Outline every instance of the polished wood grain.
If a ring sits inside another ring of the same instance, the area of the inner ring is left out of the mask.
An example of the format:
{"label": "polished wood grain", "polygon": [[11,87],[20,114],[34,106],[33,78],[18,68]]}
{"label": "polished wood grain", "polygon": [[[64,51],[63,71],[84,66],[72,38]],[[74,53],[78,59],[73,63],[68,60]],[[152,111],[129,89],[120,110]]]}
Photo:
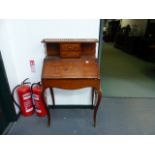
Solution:
{"label": "polished wood grain", "polygon": [[63,51],[81,51],[81,44],[79,43],[61,43],[60,46],[60,50]]}
{"label": "polished wood grain", "polygon": [[98,40],[94,38],[90,39],[82,38],[76,39],[78,38],[71,38],[73,39],[69,38],[68,39],[66,38],[52,38],[54,39],[50,38],[45,38],[47,39],[43,39],[42,42],[43,43],[69,43],[67,42],[72,43],[89,43],[96,42],[94,43],[98,42]]}
{"label": "polished wood grain", "polygon": [[80,58],[81,56],[81,44],[79,43],[61,43],[60,46],[60,57],[65,58]]}
{"label": "polished wood grain", "polygon": [[44,59],[44,62],[42,76],[43,79],[55,79],[62,78],[60,79],[68,78],[73,79],[82,78],[86,79],[93,78],[100,78],[99,71],[99,67],[95,58],[87,57],[83,57],[80,59],[62,59],[58,57],[53,57],[55,58],[49,57],[48,57]]}
{"label": "polished wood grain", "polygon": [[[79,89],[87,87],[91,87],[92,89],[92,107],[94,110],[94,116],[93,114],[94,122],[94,128],[96,125],[96,117],[99,105],[101,101],[102,94],[100,84],[100,71],[99,66],[95,57],[96,45],[97,40],[95,39],[44,39],[42,42],[45,44],[47,55],[45,59],[44,60],[42,74],[42,85],[43,93],[47,88],[51,88],[51,92],[53,103],[55,106],[55,102],[53,88],[72,89]],[[50,118],[48,118],[48,123],[50,126]]]}
{"label": "polished wood grain", "polygon": [[43,77],[42,82],[42,86],[43,84],[44,88],[52,87],[50,88],[56,87],[54,88],[70,89],[80,89],[86,87],[92,87],[97,90],[100,89],[99,84],[100,84],[100,80],[98,79],[84,79],[86,78],[80,79],[51,79],[53,80],[49,79],[44,79]]}

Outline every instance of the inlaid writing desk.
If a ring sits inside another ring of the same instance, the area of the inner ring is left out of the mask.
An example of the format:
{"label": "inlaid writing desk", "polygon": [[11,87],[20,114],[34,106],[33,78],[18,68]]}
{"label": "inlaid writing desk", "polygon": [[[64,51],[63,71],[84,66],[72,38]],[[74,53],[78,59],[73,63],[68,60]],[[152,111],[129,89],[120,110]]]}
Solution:
{"label": "inlaid writing desk", "polygon": [[[94,98],[94,92],[96,92],[95,99],[96,104],[91,104],[94,109],[94,116],[93,114],[94,122],[94,127],[96,124],[96,116],[99,105],[101,100],[102,94],[100,84],[100,72],[99,67],[97,61],[95,57],[96,41],[98,40],[92,39],[44,39],[43,42],[45,45],[47,51],[47,55],[45,59],[44,60],[42,74],[42,86],[43,92],[44,92],[46,88],[51,88],[73,89],[78,89],[88,87],[92,87],[93,92],[92,97],[92,102]],[[53,105],[55,105],[54,94],[52,90],[52,95]],[[48,114],[48,123],[50,126],[50,114]]]}

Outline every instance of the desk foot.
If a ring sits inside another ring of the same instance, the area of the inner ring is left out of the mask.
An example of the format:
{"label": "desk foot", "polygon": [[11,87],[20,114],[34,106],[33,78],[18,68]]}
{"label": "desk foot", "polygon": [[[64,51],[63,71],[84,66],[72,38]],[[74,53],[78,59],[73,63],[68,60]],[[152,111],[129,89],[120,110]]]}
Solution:
{"label": "desk foot", "polygon": [[97,89],[98,97],[97,104],[95,105],[94,110],[94,116],[93,114],[94,122],[94,127],[96,127],[96,117],[99,105],[100,105],[101,100],[102,96],[102,92],[100,88],[98,91]]}

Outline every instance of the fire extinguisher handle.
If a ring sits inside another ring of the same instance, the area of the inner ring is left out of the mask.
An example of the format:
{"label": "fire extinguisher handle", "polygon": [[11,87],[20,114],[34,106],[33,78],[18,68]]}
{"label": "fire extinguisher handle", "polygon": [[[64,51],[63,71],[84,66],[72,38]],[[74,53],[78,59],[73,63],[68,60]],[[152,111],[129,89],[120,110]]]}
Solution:
{"label": "fire extinguisher handle", "polygon": [[12,93],[12,98],[15,104],[19,109],[20,111],[21,109],[20,105],[16,102],[16,101],[14,97],[14,94],[16,90],[20,85],[17,85],[17,86],[13,88]]}
{"label": "fire extinguisher handle", "polygon": [[34,85],[38,85],[41,86],[41,81],[40,81],[36,83],[33,83],[31,86],[31,91],[33,94],[33,87]]}
{"label": "fire extinguisher handle", "polygon": [[31,91],[33,95],[33,86],[36,85],[37,85],[37,83],[33,83],[31,86]]}
{"label": "fire extinguisher handle", "polygon": [[27,84],[31,85],[31,82],[25,82],[22,84]]}
{"label": "fire extinguisher handle", "polygon": [[41,82],[40,80],[37,84],[40,86],[41,86]]}

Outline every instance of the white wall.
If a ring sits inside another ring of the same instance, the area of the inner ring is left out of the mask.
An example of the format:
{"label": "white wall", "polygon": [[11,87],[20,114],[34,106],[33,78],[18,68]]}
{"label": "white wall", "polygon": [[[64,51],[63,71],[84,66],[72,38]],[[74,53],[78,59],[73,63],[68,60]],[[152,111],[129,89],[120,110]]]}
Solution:
{"label": "white wall", "polygon": [[[41,74],[42,62],[45,55],[43,44],[42,45],[41,40],[44,38],[98,38],[99,28],[99,20],[9,20],[8,22],[10,34],[10,38],[12,39],[13,44],[12,44],[14,51],[13,59],[15,60],[15,65],[18,71],[18,73],[17,71],[19,81],[23,80],[26,77],[30,77],[32,81],[40,80]],[[29,61],[30,59],[34,59],[36,63],[36,73],[31,73],[30,70]]]}
{"label": "white wall", "polygon": [[[11,41],[6,43],[5,47],[1,47],[4,49],[8,46],[10,47],[11,59],[13,60],[12,67],[7,69],[10,73],[8,76],[9,80],[11,78],[11,71],[9,70],[15,71],[15,82],[9,81],[12,86],[17,84],[21,82],[25,78],[29,77],[31,82],[35,82],[40,81],[42,68],[43,60],[46,55],[43,44],[41,42],[42,39],[47,38],[97,38],[98,40],[99,34],[99,20],[7,20],[3,21],[7,26],[8,35],[7,39]],[[91,104],[91,88],[86,88],[82,90],[69,91],[54,89],[55,94],[56,98],[56,104],[81,104],[86,105]],[[36,64],[36,73],[31,73],[29,62],[30,59],[34,59]],[[52,104],[51,99],[52,98],[48,97],[49,104]],[[10,54],[6,51],[7,52],[5,56]],[[97,48],[96,50],[96,57],[97,55]],[[16,68],[11,68],[14,66]]]}
{"label": "white wall", "polygon": [[2,56],[6,72],[8,79],[10,87],[11,90],[18,82],[17,75],[17,74],[13,60],[12,51],[11,41],[9,37],[8,30],[8,24],[4,21],[6,20],[0,20],[0,49]]}
{"label": "white wall", "polygon": [[149,20],[145,19],[122,19],[121,23],[121,27],[127,26],[128,24],[132,27],[131,28],[135,25],[139,26],[138,27],[139,35],[144,35],[147,24],[147,21]]}
{"label": "white wall", "polygon": [[[13,50],[11,44],[11,40],[9,36],[8,25],[8,23],[4,20],[0,20],[0,49],[2,56],[4,64],[4,65],[8,79],[9,84],[10,88],[11,91],[15,85],[17,85],[18,82],[17,73],[14,62],[12,52]],[[19,110],[14,104],[16,112],[18,113]]]}

